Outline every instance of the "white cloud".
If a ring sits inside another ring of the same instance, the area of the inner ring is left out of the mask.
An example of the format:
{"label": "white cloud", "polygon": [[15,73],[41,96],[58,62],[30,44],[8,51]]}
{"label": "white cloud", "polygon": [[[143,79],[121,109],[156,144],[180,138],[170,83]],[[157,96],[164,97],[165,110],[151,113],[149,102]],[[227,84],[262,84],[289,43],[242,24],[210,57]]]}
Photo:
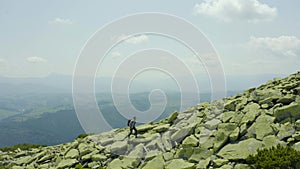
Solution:
{"label": "white cloud", "polygon": [[47,60],[41,57],[30,57],[26,58],[26,61],[30,63],[46,63],[47,61]]}
{"label": "white cloud", "polygon": [[50,24],[72,24],[75,22],[73,20],[60,18],[56,18],[48,22]]}
{"label": "white cloud", "polygon": [[255,37],[251,37],[249,43],[248,41],[247,45],[250,49],[255,51],[270,52],[273,54],[282,56],[288,56],[292,57],[299,56],[300,54],[300,39],[294,36],[280,36],[278,37],[258,37],[260,38]]}
{"label": "white cloud", "polygon": [[131,36],[123,34],[122,35],[116,36],[111,37],[111,40],[114,41],[118,41],[125,40],[126,43],[133,44],[138,44],[143,43],[149,40],[149,37],[147,35],[143,34],[141,35]]}
{"label": "white cloud", "polygon": [[250,22],[266,21],[270,21],[274,19],[277,15],[277,10],[275,7],[271,7],[266,4],[262,3],[257,0],[204,0],[204,2],[195,5],[194,9],[194,13],[197,14],[201,14],[210,16],[225,21],[231,21],[240,20]]}
{"label": "white cloud", "polygon": [[144,35],[137,35],[139,36],[134,36],[129,38],[129,39],[126,40],[127,43],[136,44],[138,44],[148,41],[149,37],[148,39],[148,36]]}

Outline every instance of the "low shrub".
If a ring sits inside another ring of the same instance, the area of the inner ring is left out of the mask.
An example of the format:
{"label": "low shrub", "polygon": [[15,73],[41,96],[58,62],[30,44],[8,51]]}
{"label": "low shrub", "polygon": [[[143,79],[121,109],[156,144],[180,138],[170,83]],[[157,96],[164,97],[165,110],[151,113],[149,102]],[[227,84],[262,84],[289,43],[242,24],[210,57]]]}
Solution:
{"label": "low shrub", "polygon": [[300,159],[300,151],[298,151],[289,146],[283,147],[285,146],[278,145],[275,147],[273,147],[265,149],[260,149],[258,150],[256,155],[249,155],[246,160],[247,163],[252,165],[257,168],[270,169],[296,169],[296,165],[299,165]]}

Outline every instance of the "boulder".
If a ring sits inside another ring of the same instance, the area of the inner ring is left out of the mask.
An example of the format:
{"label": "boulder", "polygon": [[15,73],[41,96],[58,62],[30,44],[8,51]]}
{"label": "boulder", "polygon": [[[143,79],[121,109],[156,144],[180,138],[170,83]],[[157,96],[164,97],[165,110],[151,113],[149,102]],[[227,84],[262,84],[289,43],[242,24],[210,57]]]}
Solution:
{"label": "boulder", "polygon": [[276,89],[270,88],[268,89],[257,89],[251,93],[253,94],[250,95],[250,99],[251,99],[256,102],[258,102],[267,98],[269,98],[273,100],[278,100],[281,96],[282,98],[282,92],[281,94],[280,89]]}
{"label": "boulder", "polygon": [[278,99],[277,102],[278,103],[282,103],[283,105],[287,105],[294,101],[295,100],[295,96],[290,94],[291,95],[287,95]]}
{"label": "boulder", "polygon": [[153,151],[149,151],[146,153],[145,160],[148,161],[152,159],[161,154],[162,154],[162,152],[157,150],[151,150]]}
{"label": "boulder", "polygon": [[288,105],[275,109],[274,115],[275,115],[277,121],[281,121],[286,119],[287,118],[293,118],[297,120],[298,119],[300,119],[300,104],[293,102]]}
{"label": "boulder", "polygon": [[237,124],[233,123],[220,123],[218,126],[218,130],[223,130],[221,131],[225,132],[225,134],[229,135],[230,134],[237,128]]}
{"label": "boulder", "polygon": [[31,156],[26,156],[22,157],[18,159],[17,158],[16,164],[19,165],[24,165],[28,164],[34,160]]}
{"label": "boulder", "polygon": [[176,119],[179,113],[176,111],[172,113],[168,118],[168,123],[173,123]]}
{"label": "boulder", "polygon": [[149,151],[154,150],[165,151],[163,144],[164,143],[162,143],[160,138],[156,139],[153,140],[145,146],[146,150]]}
{"label": "boulder", "polygon": [[299,131],[294,134],[292,136],[296,141],[300,141],[300,132]]}
{"label": "boulder", "polygon": [[235,111],[236,102],[238,101],[235,100],[230,100],[226,102],[225,101],[224,108],[225,109],[229,111]]}
{"label": "boulder", "polygon": [[158,132],[160,133],[168,130],[170,126],[170,124],[162,124],[164,125],[160,125],[154,128],[153,127],[153,131]]}
{"label": "boulder", "polygon": [[257,116],[259,116],[260,112],[260,110],[259,112],[260,106],[258,104],[254,103],[249,103],[251,104],[246,105],[244,109],[242,110],[246,113],[245,114],[242,119],[241,121],[242,125],[244,123],[250,123],[254,122]]}
{"label": "boulder", "polygon": [[123,165],[122,161],[119,159],[117,158],[115,159],[109,163],[108,164],[107,169],[123,169],[122,165],[123,167]]}
{"label": "boulder", "polygon": [[277,137],[273,135],[268,135],[270,136],[266,136],[263,140],[264,148],[269,148],[279,145],[277,144],[285,145],[286,143],[282,141],[280,141]]}
{"label": "boulder", "polygon": [[183,140],[182,145],[184,147],[194,147],[198,146],[199,141],[194,135],[190,135],[192,136],[189,136]]}
{"label": "boulder", "polygon": [[173,159],[174,155],[172,152],[165,152],[164,154],[163,152],[163,157],[165,161],[169,161],[169,160]]}
{"label": "boulder", "polygon": [[174,154],[174,158],[179,158],[187,160],[191,157],[192,154],[194,149],[193,147],[188,147],[190,148],[182,148],[178,149],[175,155]]}
{"label": "boulder", "polygon": [[57,167],[58,169],[62,169],[74,166],[77,162],[78,163],[79,162],[75,159],[64,159],[60,161]]}
{"label": "boulder", "polygon": [[172,148],[173,147],[171,141],[171,136],[169,131],[165,132],[162,136],[162,143],[166,151],[170,151]]}
{"label": "boulder", "polygon": [[213,162],[213,166],[217,168],[218,168],[228,163],[229,161],[226,159],[214,159]]}
{"label": "boulder", "polygon": [[275,133],[275,132],[271,126],[271,125],[274,121],[275,118],[271,116],[267,115],[262,115],[257,118],[255,123],[253,123],[251,127],[248,128],[248,133],[246,135],[248,138],[255,137],[259,140],[263,140],[264,137]]}
{"label": "boulder", "polygon": [[217,130],[214,134],[215,137],[214,142],[214,146],[213,148],[215,152],[216,152],[225,145],[225,144],[228,140],[228,134],[225,134],[227,133],[223,130]]}
{"label": "boulder", "polygon": [[136,146],[132,148],[134,149],[132,150],[131,151],[128,155],[128,157],[134,158],[143,157],[145,156],[146,151],[144,146],[145,145],[141,143]]}
{"label": "boulder", "polygon": [[78,157],[79,155],[79,151],[76,149],[73,149],[69,150],[65,156],[65,158],[69,158],[73,159]]}
{"label": "boulder", "polygon": [[122,162],[122,168],[137,168],[141,161],[141,158],[135,158],[125,157],[121,160]]}
{"label": "boulder", "polygon": [[236,112],[232,118],[231,118],[229,122],[233,123],[237,123],[235,124],[240,125],[244,115],[243,113],[239,111],[240,112]]}
{"label": "boulder", "polygon": [[293,147],[295,150],[300,151],[300,142],[298,142],[294,144]]}
{"label": "boulder", "polygon": [[173,169],[177,168],[184,169],[195,169],[195,167],[196,167],[194,163],[191,163],[186,161],[182,159],[174,159],[166,163],[165,168],[166,169]]}
{"label": "boulder", "polygon": [[197,163],[208,158],[213,154],[213,150],[205,149],[207,148],[197,147],[196,149],[195,147],[189,159],[190,162]]}
{"label": "boulder", "polygon": [[108,158],[104,155],[102,154],[94,154],[96,155],[92,155],[91,158],[93,161],[104,161]]}
{"label": "boulder", "polygon": [[171,141],[175,141],[175,142],[179,143],[187,136],[191,133],[192,129],[193,128],[188,126],[177,130],[173,135],[172,133],[171,140]]}
{"label": "boulder", "polygon": [[236,165],[235,165],[234,169],[251,169],[251,167],[249,165],[245,164],[238,164]]}
{"label": "boulder", "polygon": [[164,169],[164,166],[165,162],[162,155],[158,155],[158,156],[147,162],[145,164],[142,168],[143,169]]}
{"label": "boulder", "polygon": [[113,142],[115,143],[111,144],[109,148],[111,153],[116,154],[122,154],[126,152],[127,151],[127,147],[128,145],[127,141],[119,141],[117,142]]}
{"label": "boulder", "polygon": [[237,128],[233,130],[233,132],[229,135],[229,139],[232,141],[236,141],[238,139],[240,131],[239,127],[237,127]]}
{"label": "boulder", "polygon": [[263,147],[263,143],[253,138],[249,138],[251,139],[244,140],[239,142],[235,144],[228,144],[221,149],[217,154],[220,157],[230,160],[242,160],[246,159],[248,155],[253,154],[255,154],[257,149]]}
{"label": "boulder", "polygon": [[291,123],[287,122],[287,123],[281,125],[280,129],[277,135],[278,138],[281,139],[281,140],[285,138],[290,137],[294,134],[296,130],[295,129]]}
{"label": "boulder", "polygon": [[148,124],[142,124],[144,125],[140,125],[136,127],[138,131],[138,132],[143,133],[156,127],[156,125]]}
{"label": "boulder", "polygon": [[233,111],[226,111],[228,112],[224,112],[221,116],[221,119],[223,123],[225,123],[229,122],[230,119],[234,116],[235,112]]}
{"label": "boulder", "polygon": [[207,169],[209,164],[210,164],[210,160],[211,162],[210,158],[208,158],[204,160],[200,160],[196,166],[197,169]]}
{"label": "boulder", "polygon": [[217,127],[221,122],[221,121],[217,119],[213,119],[209,121],[208,121],[204,124],[204,128],[205,127],[210,130],[213,130],[217,128]]}

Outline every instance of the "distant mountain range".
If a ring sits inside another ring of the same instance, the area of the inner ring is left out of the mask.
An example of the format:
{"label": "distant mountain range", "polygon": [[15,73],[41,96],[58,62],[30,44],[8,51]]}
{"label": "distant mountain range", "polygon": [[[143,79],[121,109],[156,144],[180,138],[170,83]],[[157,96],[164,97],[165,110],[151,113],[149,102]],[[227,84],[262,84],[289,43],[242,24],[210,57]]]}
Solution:
{"label": "distant mountain range", "polygon": [[[34,93],[72,93],[72,76],[66,75],[55,74],[51,74],[45,77],[20,78],[16,77],[8,77],[0,76],[0,81],[1,95],[9,94]],[[243,90],[252,87],[257,86],[268,80],[271,80],[275,77],[284,77],[284,74],[264,74],[260,75],[230,75],[226,76],[226,86],[228,91],[232,91]],[[166,79],[150,79],[146,81],[141,81],[135,80],[131,86],[130,91],[136,93],[147,92],[152,90],[156,87],[160,88],[165,91],[179,91],[178,87],[175,83],[170,77],[169,79],[165,78]],[[111,88],[111,84],[112,78],[108,77],[96,78],[95,82],[96,86],[95,89],[97,93],[106,93],[110,92]],[[201,92],[210,92],[210,88],[209,81],[204,79],[199,84]],[[126,85],[126,79],[117,79],[116,82]],[[182,77],[177,81],[184,81],[187,77]],[[200,76],[197,77],[201,78]]]}

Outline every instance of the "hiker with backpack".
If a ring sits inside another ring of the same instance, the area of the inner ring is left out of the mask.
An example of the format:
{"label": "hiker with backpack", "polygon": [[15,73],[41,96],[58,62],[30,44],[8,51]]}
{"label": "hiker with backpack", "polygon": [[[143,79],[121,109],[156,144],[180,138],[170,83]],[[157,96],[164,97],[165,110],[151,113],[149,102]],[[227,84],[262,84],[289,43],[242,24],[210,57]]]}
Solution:
{"label": "hiker with backpack", "polygon": [[131,120],[132,119],[128,120],[127,126],[128,125],[130,129],[130,131],[127,137],[130,138],[130,134],[131,136],[133,129],[134,131],[135,136],[137,139],[137,130],[135,126],[136,124],[136,117],[132,117],[134,118]]}

